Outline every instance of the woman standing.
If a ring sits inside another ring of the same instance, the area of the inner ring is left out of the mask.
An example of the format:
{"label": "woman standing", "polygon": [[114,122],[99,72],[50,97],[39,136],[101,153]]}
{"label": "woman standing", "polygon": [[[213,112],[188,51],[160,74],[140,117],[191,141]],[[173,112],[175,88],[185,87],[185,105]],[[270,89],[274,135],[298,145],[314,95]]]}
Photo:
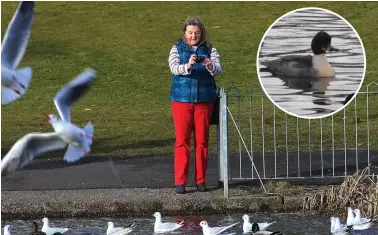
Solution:
{"label": "woman standing", "polygon": [[178,40],[176,44],[171,48],[168,61],[170,69],[173,75],[170,96],[176,139],[174,150],[174,164],[176,192],[180,194],[186,193],[185,186],[187,182],[190,153],[190,140],[192,132],[194,132],[195,165],[195,180],[198,191],[203,192],[207,191],[205,183],[205,179],[207,167],[208,147],[209,132],[211,116],[216,98],[216,89],[214,77],[221,73],[221,68],[219,54],[217,50],[208,42],[205,28],[203,22],[197,17],[188,17],[184,23],[183,32],[183,38]]}

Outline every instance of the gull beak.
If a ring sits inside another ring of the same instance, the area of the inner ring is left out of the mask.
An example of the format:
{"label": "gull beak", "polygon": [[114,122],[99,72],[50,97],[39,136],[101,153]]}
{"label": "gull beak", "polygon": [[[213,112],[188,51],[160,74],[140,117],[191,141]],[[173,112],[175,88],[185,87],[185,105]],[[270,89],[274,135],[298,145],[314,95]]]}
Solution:
{"label": "gull beak", "polygon": [[47,120],[51,120],[50,116],[48,115],[50,114],[45,114],[47,118]]}

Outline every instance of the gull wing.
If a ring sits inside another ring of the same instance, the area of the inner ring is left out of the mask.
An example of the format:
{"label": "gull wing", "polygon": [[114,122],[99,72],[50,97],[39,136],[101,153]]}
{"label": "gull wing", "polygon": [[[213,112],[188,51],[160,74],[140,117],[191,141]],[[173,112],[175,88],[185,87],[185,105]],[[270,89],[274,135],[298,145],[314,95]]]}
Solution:
{"label": "gull wing", "polygon": [[34,1],[22,1],[19,5],[8,27],[4,37],[1,54],[2,65],[3,64],[10,68],[15,69],[23,58],[29,39],[31,32],[31,28],[34,15]]}
{"label": "gull wing", "polygon": [[31,133],[26,135],[17,141],[1,161],[1,174],[4,175],[10,172],[12,172],[23,167],[35,158],[43,153],[50,151],[62,149],[66,148],[67,144],[57,133],[53,132],[54,133]]}
{"label": "gull wing", "polygon": [[93,80],[96,76],[96,71],[92,69],[87,69],[79,75],[58,92],[54,100],[54,102],[62,120],[70,123],[70,108],[77,100],[81,98],[84,93],[91,85]]}

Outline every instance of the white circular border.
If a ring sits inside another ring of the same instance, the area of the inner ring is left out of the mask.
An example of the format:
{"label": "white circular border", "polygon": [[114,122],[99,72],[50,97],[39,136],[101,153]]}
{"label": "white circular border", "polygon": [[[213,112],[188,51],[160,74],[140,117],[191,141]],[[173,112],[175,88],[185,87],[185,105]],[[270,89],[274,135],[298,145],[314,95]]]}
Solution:
{"label": "white circular border", "polygon": [[[284,112],[289,114],[298,118],[309,119],[319,119],[328,117],[337,113],[349,105],[350,102],[352,102],[359,92],[364,82],[366,70],[366,55],[364,46],[362,41],[358,33],[355,29],[348,21],[338,14],[329,10],[323,8],[313,7],[306,7],[302,8],[299,8],[291,11],[283,15],[276,20],[271,25],[266,31],[263,36],[260,42],[256,58],[256,65],[258,78],[261,86],[264,92],[274,105]],[[357,36],[361,44],[364,58],[364,68],[362,78],[359,86],[352,98],[344,105],[340,108],[333,112],[325,115],[324,116],[312,117],[299,116],[299,115],[292,113],[284,109],[275,103],[263,86],[262,80],[260,77],[260,65],[259,61],[261,46],[267,34],[273,26],[283,18],[295,12],[302,10],[306,10],[309,9],[313,9],[322,10],[332,14],[336,16],[345,21],[354,32]]]}

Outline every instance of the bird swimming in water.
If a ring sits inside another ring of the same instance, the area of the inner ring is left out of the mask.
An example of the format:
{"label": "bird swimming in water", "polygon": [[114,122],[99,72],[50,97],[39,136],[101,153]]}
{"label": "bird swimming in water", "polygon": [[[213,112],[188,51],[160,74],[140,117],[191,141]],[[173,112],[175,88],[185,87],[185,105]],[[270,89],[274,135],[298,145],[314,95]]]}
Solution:
{"label": "bird swimming in water", "polygon": [[46,233],[41,231],[38,231],[38,224],[34,221],[33,220],[32,227],[32,233],[28,234],[31,235],[46,235]]}
{"label": "bird swimming in water", "polygon": [[331,36],[327,33],[323,31],[319,31],[313,38],[311,43],[311,47],[313,55],[302,56],[292,55],[284,56],[278,59],[270,61],[263,61],[260,63],[267,67],[260,71],[267,71],[271,73],[275,76],[296,77],[313,77],[317,78],[322,77],[335,77],[335,71],[329,63],[325,53],[328,51],[339,51],[331,45]]}

